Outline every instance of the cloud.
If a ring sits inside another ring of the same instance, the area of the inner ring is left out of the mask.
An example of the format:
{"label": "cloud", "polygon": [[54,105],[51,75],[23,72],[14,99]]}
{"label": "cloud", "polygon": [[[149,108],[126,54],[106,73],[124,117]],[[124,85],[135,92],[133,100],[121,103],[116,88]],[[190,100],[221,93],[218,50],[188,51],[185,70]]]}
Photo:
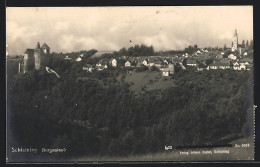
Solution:
{"label": "cloud", "polygon": [[[253,12],[251,6],[219,6],[217,7],[79,7],[61,8],[57,7],[47,8],[41,8],[37,7],[29,8],[7,8],[7,41],[9,45],[8,50],[9,54],[22,54],[26,48],[34,48],[37,42],[46,43],[51,47],[52,51],[59,52],[68,52],[93,49],[102,50],[118,50],[123,47],[127,48],[136,44],[141,44],[152,45],[157,50],[162,50],[183,49],[188,46],[196,44],[200,47],[230,45],[232,40],[234,29],[238,29],[239,39],[251,40],[253,37]],[[133,41],[131,44],[129,40]]]}

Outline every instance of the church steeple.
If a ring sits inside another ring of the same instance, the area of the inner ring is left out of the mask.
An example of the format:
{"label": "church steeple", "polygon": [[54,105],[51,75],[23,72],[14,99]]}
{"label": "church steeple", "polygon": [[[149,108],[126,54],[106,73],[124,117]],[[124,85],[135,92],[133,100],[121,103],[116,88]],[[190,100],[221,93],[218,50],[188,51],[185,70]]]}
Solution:
{"label": "church steeple", "polygon": [[238,48],[238,38],[237,29],[235,29],[235,32],[233,38],[233,42],[232,51],[236,51]]}
{"label": "church steeple", "polygon": [[234,37],[237,37],[238,36],[237,31],[237,29],[235,29]]}

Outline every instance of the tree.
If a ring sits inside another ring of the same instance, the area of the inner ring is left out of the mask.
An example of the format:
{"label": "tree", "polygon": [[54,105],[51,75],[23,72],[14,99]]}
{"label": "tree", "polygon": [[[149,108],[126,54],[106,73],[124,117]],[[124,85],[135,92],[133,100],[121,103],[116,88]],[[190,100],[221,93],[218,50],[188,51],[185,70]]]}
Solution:
{"label": "tree", "polygon": [[249,43],[247,39],[246,44],[246,48],[248,48]]}
{"label": "tree", "polygon": [[206,65],[212,64],[213,62],[213,60],[211,59],[207,59],[205,63],[206,63]]}
{"label": "tree", "polygon": [[226,50],[226,44],[224,44],[224,50]]}
{"label": "tree", "polygon": [[242,48],[245,48],[245,42],[246,41],[242,40],[242,45],[241,43]]}
{"label": "tree", "polygon": [[197,44],[194,45],[194,50],[196,51],[198,48]]}

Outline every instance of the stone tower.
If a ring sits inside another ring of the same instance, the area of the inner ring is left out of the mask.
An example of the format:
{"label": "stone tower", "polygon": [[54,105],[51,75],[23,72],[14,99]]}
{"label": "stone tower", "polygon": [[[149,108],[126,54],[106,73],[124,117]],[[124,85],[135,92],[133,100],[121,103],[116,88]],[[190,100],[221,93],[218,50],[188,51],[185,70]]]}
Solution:
{"label": "stone tower", "polygon": [[30,70],[33,69],[35,63],[34,62],[34,49],[26,49],[25,53],[24,54],[24,59],[23,68],[23,72],[25,73]]}
{"label": "stone tower", "polygon": [[232,51],[236,51],[238,48],[238,36],[236,28],[235,31],[233,38],[233,42]]}
{"label": "stone tower", "polygon": [[42,50],[41,50],[39,42],[38,41],[36,48],[34,49],[34,53],[35,67],[36,70],[40,69],[41,63],[41,58]]}

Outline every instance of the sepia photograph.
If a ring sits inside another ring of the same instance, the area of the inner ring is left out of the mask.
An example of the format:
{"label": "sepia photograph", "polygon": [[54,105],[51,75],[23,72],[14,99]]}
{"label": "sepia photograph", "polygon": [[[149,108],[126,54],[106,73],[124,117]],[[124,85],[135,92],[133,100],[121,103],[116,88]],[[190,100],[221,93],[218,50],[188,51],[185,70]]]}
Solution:
{"label": "sepia photograph", "polygon": [[254,102],[254,50],[253,27],[253,6],[124,6],[90,7],[6,7],[6,163],[70,163],[129,162],[188,162],[249,161],[254,160],[254,113],[256,106]]}

